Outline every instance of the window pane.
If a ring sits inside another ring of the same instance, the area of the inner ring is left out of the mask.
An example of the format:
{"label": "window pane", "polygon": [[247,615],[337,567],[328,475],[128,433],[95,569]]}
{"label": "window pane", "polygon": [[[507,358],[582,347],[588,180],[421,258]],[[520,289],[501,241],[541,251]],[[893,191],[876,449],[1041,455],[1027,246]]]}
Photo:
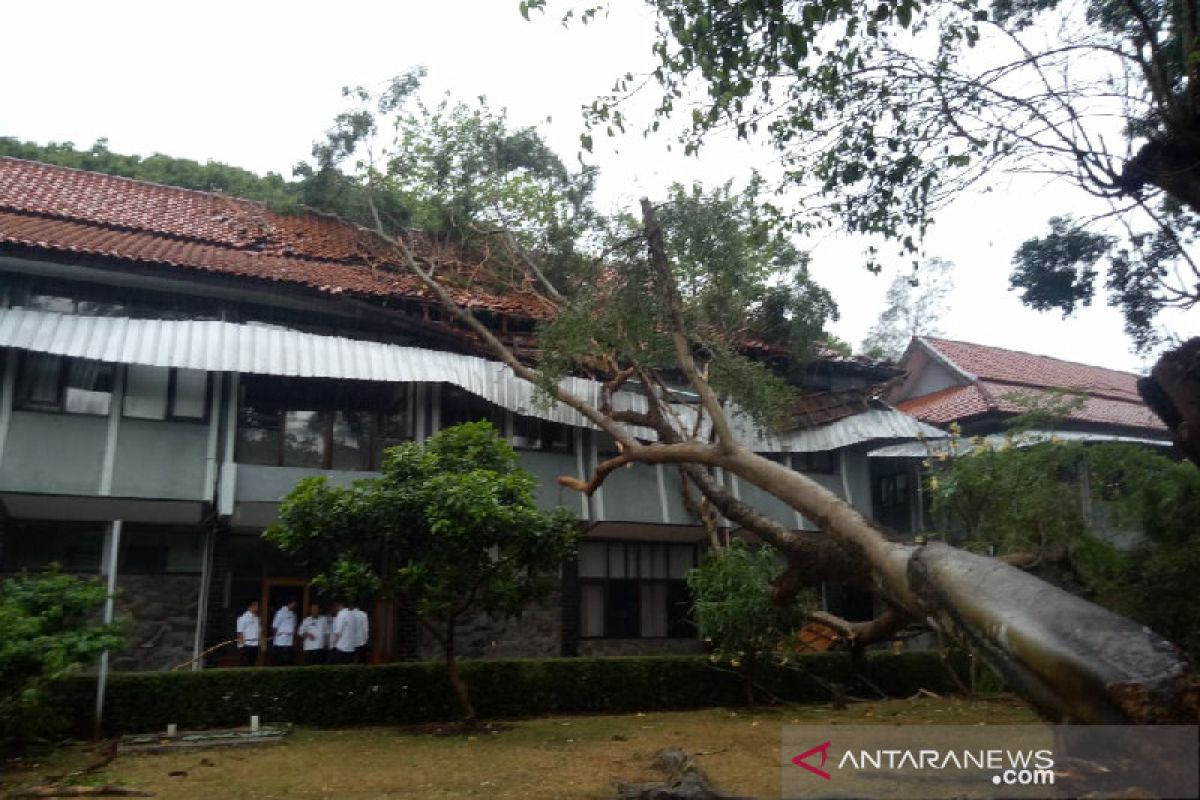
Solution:
{"label": "window pane", "polygon": [[99,527],[92,528],[72,523],[12,523],[5,541],[3,556],[3,569],[13,571],[23,569],[38,570],[43,569],[52,563],[58,563],[65,572],[97,572],[100,567],[104,530]]}
{"label": "window pane", "polygon": [[672,545],[669,549],[669,577],[675,579],[682,579],[686,577],[687,573],[694,565],[694,545]]}
{"label": "window pane", "polygon": [[549,451],[569,454],[574,452],[574,430],[569,426],[551,422],[543,422],[542,426],[543,432],[543,447]]}
{"label": "window pane", "polygon": [[586,583],[581,585],[580,610],[580,636],[585,637],[599,637],[604,635],[605,597],[603,584]]}
{"label": "window pane", "polygon": [[611,543],[608,548],[609,564],[609,569],[608,576],[614,578],[626,578],[625,545],[620,543]]}
{"label": "window pane", "polygon": [[68,362],[67,382],[64,398],[64,410],[69,413],[107,415],[110,409],[115,370],[114,365],[91,361],[73,359]]}
{"label": "window pane", "polygon": [[344,470],[365,470],[370,468],[369,460],[372,422],[372,415],[368,412],[347,412],[339,411],[334,414],[332,436],[332,468]]}
{"label": "window pane", "polygon": [[667,586],[668,635],[673,638],[693,638],[697,636],[695,626],[691,618],[691,597],[686,583],[681,581],[671,581]]}
{"label": "window pane", "polygon": [[605,635],[612,638],[634,638],[638,636],[640,628],[639,609],[639,582],[631,580],[610,580],[606,585],[606,602]]}
{"label": "window pane", "polygon": [[579,548],[579,577],[600,578],[606,577],[606,545],[601,542],[582,542]]}
{"label": "window pane", "polygon": [[503,433],[505,424],[504,410],[480,397],[453,385],[442,384],[441,392],[440,427],[445,428],[463,423],[482,420],[491,422],[498,432]]}
{"label": "window pane", "polygon": [[208,387],[208,375],[204,370],[182,369],[175,369],[175,385],[171,413],[173,417],[189,419],[204,419],[206,415],[206,407]]}
{"label": "window pane", "polygon": [[239,410],[237,453],[237,461],[250,464],[278,465],[280,460],[279,443],[281,416],[279,412],[271,409],[261,409],[243,405]]}
{"label": "window pane", "polygon": [[512,441],[514,447],[524,449],[539,449],[543,448],[543,423],[539,418],[524,416],[514,416],[514,429]]}
{"label": "window pane", "polygon": [[59,408],[59,393],[62,364],[62,357],[36,353],[27,353],[21,367],[16,394],[18,406],[53,409]]}
{"label": "window pane", "polygon": [[286,411],[284,417],[284,445],[283,462],[285,466],[308,467],[319,468],[324,466],[326,448],[325,431],[329,417],[327,412],[304,410],[306,411]]}
{"label": "window pane", "polygon": [[123,415],[130,417],[161,420],[166,416],[169,374],[168,368],[138,365],[130,365],[127,369],[126,390],[123,403]]}
{"label": "window pane", "polygon": [[668,617],[667,584],[660,582],[641,582],[641,637],[666,637],[668,633]]}

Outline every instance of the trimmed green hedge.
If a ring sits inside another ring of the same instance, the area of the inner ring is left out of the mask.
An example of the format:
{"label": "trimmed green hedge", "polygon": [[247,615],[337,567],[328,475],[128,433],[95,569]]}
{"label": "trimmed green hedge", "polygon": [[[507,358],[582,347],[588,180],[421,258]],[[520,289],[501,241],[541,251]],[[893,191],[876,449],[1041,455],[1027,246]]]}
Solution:
{"label": "trimmed green hedge", "polygon": [[[266,723],[285,722],[322,726],[410,723],[453,720],[458,710],[442,663],[420,662],[372,666],[212,669],[196,672],[122,673],[110,675],[106,703],[106,728],[111,732],[141,732],[163,729],[171,721],[186,729],[244,725],[253,713]],[[503,718],[555,713],[601,713],[743,705],[746,693],[740,676],[713,667],[705,656],[664,656],[485,661],[462,662],[461,669],[481,718]],[[775,671],[766,682],[776,696],[795,702],[821,702],[829,700],[828,682],[841,682],[853,694],[876,697],[874,687],[891,696],[909,696],[921,688],[950,693],[956,688],[944,664],[933,651],[898,654],[870,654],[856,666],[847,654],[815,654],[802,658],[799,669]],[[95,678],[80,676],[60,683],[53,703],[83,728],[90,726],[95,690]]]}

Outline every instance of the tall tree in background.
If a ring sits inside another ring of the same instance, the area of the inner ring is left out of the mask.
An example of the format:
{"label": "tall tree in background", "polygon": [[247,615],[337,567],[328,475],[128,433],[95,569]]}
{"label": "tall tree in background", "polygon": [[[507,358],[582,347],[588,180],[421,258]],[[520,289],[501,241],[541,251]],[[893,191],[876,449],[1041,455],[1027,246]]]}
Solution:
{"label": "tall tree in background", "polygon": [[915,275],[896,275],[885,295],[885,308],[861,345],[864,354],[877,359],[898,361],[913,337],[941,334],[938,324],[945,310],[947,298],[954,288],[952,273],[954,265],[942,259],[932,258]]}

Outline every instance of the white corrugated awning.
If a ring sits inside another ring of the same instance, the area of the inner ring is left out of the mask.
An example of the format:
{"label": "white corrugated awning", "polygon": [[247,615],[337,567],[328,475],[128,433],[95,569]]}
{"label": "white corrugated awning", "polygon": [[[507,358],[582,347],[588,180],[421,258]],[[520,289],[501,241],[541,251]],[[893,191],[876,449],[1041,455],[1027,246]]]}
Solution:
{"label": "white corrugated awning", "polygon": [[755,430],[752,424],[743,417],[737,417],[734,427],[738,435],[749,447],[759,452],[802,452],[831,450],[871,441],[924,438],[937,439],[949,436],[946,432],[923,423],[911,416],[891,408],[869,410],[820,427],[791,432],[765,435]]}
{"label": "white corrugated awning", "polygon": [[[81,316],[17,308],[0,310],[0,346],[105,362],[282,376],[389,382],[447,382],[513,412],[578,427],[593,427],[578,412],[557,401],[539,402],[534,385],[516,376],[507,365],[475,356],[311,333],[274,326],[198,320],[163,320]],[[943,432],[894,409],[880,409],[849,417],[819,428],[762,437],[744,416],[735,415],[735,428],[745,444],[759,451],[822,451],[876,440],[945,436]],[[601,383],[571,376],[561,386],[594,405],[599,404]],[[616,408],[645,410],[645,398],[625,391],[613,399]],[[693,412],[691,406],[678,408],[684,418]],[[642,438],[652,438],[649,431],[634,430]]]}
{"label": "white corrugated awning", "polygon": [[[1130,443],[1157,447],[1170,448],[1174,444],[1168,440],[1077,431],[1030,431],[1013,438],[1013,446],[1024,447],[1055,440],[1064,441]],[[868,452],[869,457],[897,457],[922,458],[948,452],[951,444],[945,440],[932,442],[909,442],[882,447]],[[1000,447],[1008,438],[1003,434],[989,434],[982,439],[993,447]],[[960,454],[968,452],[975,448],[969,437],[963,437],[958,441],[957,450]]]}

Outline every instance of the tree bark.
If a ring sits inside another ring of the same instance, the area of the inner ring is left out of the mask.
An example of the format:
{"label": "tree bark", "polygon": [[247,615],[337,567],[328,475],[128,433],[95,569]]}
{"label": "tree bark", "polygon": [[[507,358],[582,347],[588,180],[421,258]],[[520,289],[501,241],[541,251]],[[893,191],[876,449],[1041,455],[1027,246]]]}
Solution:
{"label": "tree bark", "polygon": [[457,619],[452,615],[447,620],[445,638],[442,643],[449,679],[463,713],[463,722],[468,725],[473,724],[476,718],[476,712],[470,699],[468,686],[461,676],[456,656],[455,633]]}

